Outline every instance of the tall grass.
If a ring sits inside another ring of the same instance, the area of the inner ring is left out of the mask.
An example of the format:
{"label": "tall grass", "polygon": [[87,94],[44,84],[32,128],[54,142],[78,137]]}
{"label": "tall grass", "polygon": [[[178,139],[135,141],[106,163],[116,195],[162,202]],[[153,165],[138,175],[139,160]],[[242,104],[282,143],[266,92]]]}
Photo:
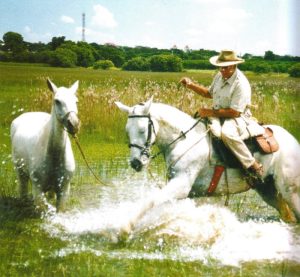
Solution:
{"label": "tall grass", "polygon": [[[118,110],[113,103],[117,100],[132,105],[146,100],[153,95],[155,101],[170,104],[192,115],[201,106],[210,106],[211,102],[178,85],[179,78],[186,76],[205,85],[209,85],[215,72],[209,71],[174,73],[148,73],[113,71],[98,71],[82,68],[66,69],[47,67],[40,65],[34,66],[0,63],[0,219],[0,258],[0,275],[15,276],[92,276],[168,276],[200,276],[204,272],[214,277],[222,272],[221,276],[240,275],[238,276],[269,275],[278,272],[279,265],[260,264],[243,269],[205,265],[198,262],[185,262],[168,260],[120,259],[109,258],[104,255],[98,257],[88,252],[75,253],[65,256],[56,256],[52,253],[60,253],[61,249],[67,246],[66,241],[51,237],[43,230],[39,228],[40,218],[23,217],[24,209],[14,197],[17,196],[17,187],[11,161],[9,131],[11,121],[21,113],[29,111],[50,111],[52,96],[46,85],[47,76],[58,86],[69,86],[79,79],[79,114],[82,124],[79,138],[93,168],[102,174],[101,178],[106,178],[107,166],[118,163],[114,157],[127,155],[125,128],[126,115]],[[299,81],[283,75],[255,75],[247,73],[253,88],[253,102],[259,106],[253,113],[260,121],[282,125],[300,140],[299,121]],[[264,208],[269,216],[268,207],[261,202],[253,204],[254,192],[250,192],[250,196],[245,194],[237,204],[235,212],[244,213],[254,218]],[[79,185],[92,183],[86,176],[82,177],[83,163],[77,148],[73,147],[76,156],[77,168],[75,179],[77,198],[70,199],[77,205],[83,195],[87,190],[87,186],[81,189]],[[124,246],[108,244],[107,248],[113,249]],[[11,205],[6,205],[3,201],[11,201]],[[106,245],[100,238],[98,244]],[[103,142],[110,147],[103,148]],[[80,239],[88,241],[89,237]],[[247,271],[242,275],[241,270]],[[12,209],[13,204],[17,207]],[[107,160],[107,164],[102,163]]]}
{"label": "tall grass", "polygon": [[[182,76],[187,76],[198,82],[208,86],[214,75],[215,71],[199,71],[176,73],[125,72],[121,71],[100,71],[91,69],[79,68],[67,69],[47,67],[41,65],[31,66],[19,64],[0,63],[0,110],[1,118],[0,122],[1,160],[1,181],[7,183],[0,188],[10,194],[16,186],[15,181],[11,175],[12,169],[10,153],[9,127],[12,120],[20,114],[29,111],[43,111],[50,112],[52,98],[52,94],[47,87],[46,78],[50,78],[58,86],[70,86],[78,79],[80,83],[78,92],[79,100],[79,114],[82,125],[79,137],[89,158],[95,163],[100,162],[103,154],[107,156],[127,151],[125,147],[116,145],[125,145],[126,139],[125,128],[126,114],[120,112],[113,102],[118,100],[130,105],[145,101],[154,95],[154,101],[166,103],[176,107],[192,115],[200,106],[211,106],[211,100],[207,100],[177,84]],[[258,75],[246,72],[252,86],[253,94],[252,101],[258,108],[253,110],[254,116],[261,122],[281,125],[289,131],[299,140],[300,136],[299,124],[300,120],[299,112],[300,108],[300,84],[299,80],[287,77],[287,75]],[[111,153],[101,153],[99,144],[103,142],[111,144]],[[75,154],[79,154],[75,148]]]}

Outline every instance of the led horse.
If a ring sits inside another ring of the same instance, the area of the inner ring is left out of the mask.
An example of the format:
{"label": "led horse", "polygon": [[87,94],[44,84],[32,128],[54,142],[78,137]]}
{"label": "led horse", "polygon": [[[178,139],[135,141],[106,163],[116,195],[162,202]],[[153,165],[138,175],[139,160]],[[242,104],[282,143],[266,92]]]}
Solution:
{"label": "led horse", "polygon": [[65,201],[69,193],[70,183],[75,167],[75,162],[68,134],[75,135],[79,129],[79,120],[77,114],[77,101],[76,92],[78,88],[78,80],[69,88],[62,87],[58,88],[48,79],[47,83],[49,88],[53,93],[53,101],[51,114],[40,112],[30,112],[22,114],[13,121],[11,125],[12,154],[13,160],[20,185],[20,191],[21,197],[27,197],[28,191],[28,182],[31,181],[35,204],[42,208],[46,205],[44,194],[49,191],[56,193],[56,207],[57,211],[63,209]]}
{"label": "led horse", "polygon": [[[145,200],[143,205],[128,225],[124,227],[125,231],[129,231],[143,214],[154,205],[173,199],[181,199],[190,196],[207,196],[209,184],[213,174],[215,164],[218,164],[211,142],[206,125],[177,109],[168,105],[157,103],[152,103],[152,98],[145,103],[129,107],[119,102],[116,102],[117,107],[129,114],[126,128],[130,141],[131,155],[130,164],[138,172],[151,161],[150,148],[155,142],[164,156],[167,166],[169,179],[165,187],[163,187],[158,195],[152,196]],[[278,126],[270,125],[281,148],[277,152],[265,155],[258,152],[254,153],[255,158],[263,164],[265,183],[260,187],[256,187],[257,191],[268,204],[276,208],[285,221],[293,222],[300,221],[300,147],[296,139],[284,129]],[[250,188],[243,175],[243,170],[239,169],[227,168],[221,179],[219,184],[213,195],[221,195],[238,193],[246,191]]]}

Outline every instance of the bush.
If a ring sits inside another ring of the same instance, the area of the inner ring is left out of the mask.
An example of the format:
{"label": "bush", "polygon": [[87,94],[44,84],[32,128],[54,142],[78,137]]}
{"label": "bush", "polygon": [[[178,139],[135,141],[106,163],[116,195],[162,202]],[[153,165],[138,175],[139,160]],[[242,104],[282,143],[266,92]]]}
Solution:
{"label": "bush", "polygon": [[272,71],[272,70],[271,66],[267,63],[263,62],[259,63],[257,63],[257,64],[253,66],[253,71],[256,73],[268,73]]}
{"label": "bush", "polygon": [[292,77],[300,77],[300,63],[298,63],[294,65],[289,69],[289,75]]}
{"label": "bush", "polygon": [[176,56],[172,55],[165,55],[161,54],[163,55],[156,55],[151,57],[150,60],[150,67],[151,71],[158,72],[181,72],[183,68],[182,63],[182,59]]}
{"label": "bush", "polygon": [[114,65],[112,61],[108,60],[98,60],[100,61],[96,61],[93,66],[94,69],[100,69],[107,70],[113,67],[114,67]]}
{"label": "bush", "polygon": [[64,48],[57,48],[54,52],[53,58],[51,61],[51,65],[62,67],[75,67],[77,62],[77,55],[71,50]]}
{"label": "bush", "polygon": [[149,71],[150,69],[150,64],[148,59],[141,57],[136,57],[134,58],[133,58],[124,64],[122,68],[125,70],[132,71]]}

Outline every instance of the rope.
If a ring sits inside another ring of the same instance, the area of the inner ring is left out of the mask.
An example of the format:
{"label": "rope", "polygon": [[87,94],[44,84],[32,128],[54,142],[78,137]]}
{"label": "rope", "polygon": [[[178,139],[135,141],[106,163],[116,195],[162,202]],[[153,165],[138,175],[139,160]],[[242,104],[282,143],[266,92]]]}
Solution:
{"label": "rope", "polygon": [[74,133],[73,137],[80,152],[82,156],[84,161],[90,172],[95,178],[95,179],[103,185],[106,185],[107,187],[108,184],[104,182],[100,179],[96,175],[90,166],[83,151],[78,139],[78,138]]}

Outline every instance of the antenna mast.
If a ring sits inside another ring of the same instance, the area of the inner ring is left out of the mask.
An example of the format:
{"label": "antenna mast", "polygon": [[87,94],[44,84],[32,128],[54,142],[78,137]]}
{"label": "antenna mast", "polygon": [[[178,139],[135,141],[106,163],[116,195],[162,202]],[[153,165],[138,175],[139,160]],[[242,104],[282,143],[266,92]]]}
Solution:
{"label": "antenna mast", "polygon": [[82,13],[82,41],[85,42],[85,13]]}

